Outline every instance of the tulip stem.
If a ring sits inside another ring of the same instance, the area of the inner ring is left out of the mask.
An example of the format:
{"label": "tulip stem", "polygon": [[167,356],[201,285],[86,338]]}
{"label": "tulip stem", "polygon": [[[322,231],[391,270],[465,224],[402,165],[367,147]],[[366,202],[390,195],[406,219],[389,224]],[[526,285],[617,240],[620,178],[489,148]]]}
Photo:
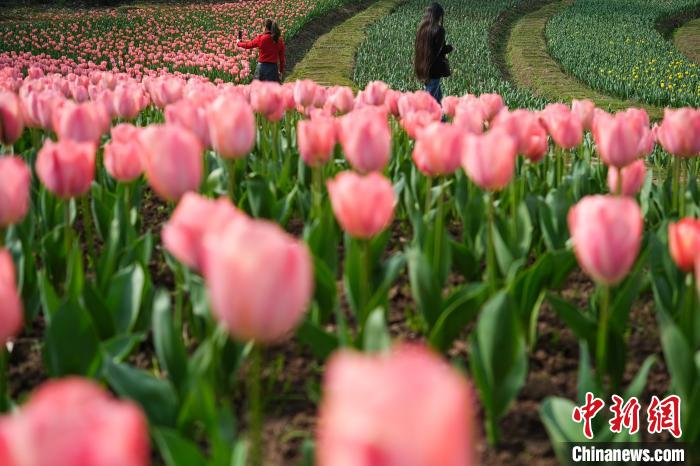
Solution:
{"label": "tulip stem", "polygon": [[4,344],[0,350],[0,413],[6,413],[9,409],[8,377],[9,361],[9,352]]}
{"label": "tulip stem", "polygon": [[674,157],[673,168],[672,193],[672,210],[678,213],[680,218],[679,204],[680,178],[680,157]]}
{"label": "tulip stem", "polygon": [[321,207],[322,199],[323,167],[316,167],[312,169],[312,175],[313,191],[312,189],[313,203],[312,214],[320,218],[322,212]]}
{"label": "tulip stem", "polygon": [[499,431],[497,421],[494,416],[489,413],[487,415],[486,426],[487,440],[490,446],[495,446],[499,444],[500,438]]}
{"label": "tulip stem", "polygon": [[125,183],[124,187],[125,203],[125,210],[127,225],[131,226],[131,183]]}
{"label": "tulip stem", "polygon": [[64,209],[64,224],[65,222],[64,236],[66,255],[66,260],[70,255],[70,250],[72,246],[72,239],[73,229],[71,223],[70,201],[69,200],[65,202]]}
{"label": "tulip stem", "polygon": [[231,201],[235,206],[235,197],[236,175],[236,159],[228,159],[226,161],[229,180],[228,187],[228,194]]}
{"label": "tulip stem", "polygon": [[432,178],[428,177],[427,180],[427,188],[425,200],[425,209],[424,209],[426,217],[426,223],[428,220],[428,216],[429,214],[432,201]]}
{"label": "tulip stem", "polygon": [[494,200],[494,194],[489,192],[487,201],[488,207],[488,223],[487,246],[487,282],[493,293],[496,291],[496,262],[494,240],[494,233],[493,233],[495,217]]}
{"label": "tulip stem", "polygon": [[681,319],[682,319],[681,326],[686,329],[689,342],[695,347],[695,318],[696,312],[695,308],[696,304],[696,292],[693,273],[688,273],[686,277],[687,298],[689,302],[684,304],[682,308],[683,311]]}
{"label": "tulip stem", "polygon": [[87,244],[88,252],[90,259],[94,262],[96,259],[96,254],[93,230],[92,227],[92,220],[89,197],[89,192],[83,196],[81,196],[81,200],[83,220],[83,226]]}
{"label": "tulip stem", "polygon": [[685,167],[683,161],[679,159],[679,193],[679,217],[685,217],[685,195],[687,188],[687,184],[688,178],[686,175],[684,178]]}
{"label": "tulip stem", "polygon": [[362,283],[362,303],[360,309],[362,326],[364,324],[365,320],[370,310],[366,308],[371,298],[371,279],[370,250],[370,240],[361,240],[364,271]]}
{"label": "tulip stem", "polygon": [[249,426],[251,450],[251,459],[250,466],[262,466],[262,422],[263,418],[262,413],[261,387],[262,359],[262,347],[254,343],[250,352],[251,361],[249,381],[249,403],[250,413]]}
{"label": "tulip stem", "polygon": [[441,251],[441,243],[443,234],[444,218],[444,184],[438,193],[437,204],[437,211],[435,221],[435,228],[434,253],[433,257],[434,261],[433,267],[434,267],[433,273],[439,275],[442,256]]}
{"label": "tulip stem", "polygon": [[6,232],[4,228],[0,228],[0,248],[3,248],[5,243],[5,240]]}
{"label": "tulip stem", "polygon": [[617,178],[616,195],[618,196],[622,196],[623,190],[623,170],[619,168],[610,168],[617,170],[617,174],[618,174]]}
{"label": "tulip stem", "polygon": [[598,317],[598,329],[596,353],[597,365],[597,374],[600,386],[603,387],[604,376],[607,370],[607,363],[606,359],[607,353],[608,327],[608,319],[610,295],[610,286],[603,285],[600,289],[600,305]]}

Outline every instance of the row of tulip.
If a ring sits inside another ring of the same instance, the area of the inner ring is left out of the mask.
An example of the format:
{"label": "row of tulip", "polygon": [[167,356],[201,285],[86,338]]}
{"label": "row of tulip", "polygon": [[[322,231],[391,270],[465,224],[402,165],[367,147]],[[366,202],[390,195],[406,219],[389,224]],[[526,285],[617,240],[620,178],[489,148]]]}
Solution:
{"label": "row of tulip", "polygon": [[[611,116],[587,101],[548,105],[543,111],[508,110],[499,94],[445,98],[441,107],[426,92],[402,93],[374,81],[355,96],[348,87],[325,88],[309,81],[238,86],[170,76],[139,81],[124,75],[93,73],[84,102],[73,99],[82,77],[32,74],[7,80],[0,96],[0,140],[9,154],[0,160],[0,237],[5,245],[0,270],[2,343],[44,318],[44,364],[51,377],[75,375],[96,379],[141,406],[160,454],[168,465],[262,463],[261,374],[265,348],[293,336],[323,362],[332,355],[324,379],[316,446],[317,465],[369,465],[378,459],[397,464],[473,464],[475,403],[463,376],[422,346],[392,346],[386,323],[391,287],[406,273],[421,339],[436,352],[447,352],[472,321],[477,321],[469,337],[469,374],[483,407],[488,441],[499,442],[498,423],[526,381],[528,353],[535,343],[539,310],[545,299],[581,343],[581,386],[599,393],[618,393],[624,383],[629,311],[643,288],[653,290],[663,349],[674,392],[691,401],[700,381],[696,363],[700,340],[696,274],[700,272],[700,195],[697,188],[700,147],[700,110],[667,110],[663,122],[652,127],[644,110],[632,109]],[[51,382],[0,424],[0,451],[11,465],[80,464],[147,464],[148,441],[143,418],[132,404],[111,400],[87,381]],[[540,414],[556,448],[584,437],[570,425],[573,401],[554,398],[545,400]],[[577,262],[598,286],[587,309],[580,309],[557,294]],[[239,435],[233,395],[243,361],[247,361],[247,442]],[[149,373],[124,362],[146,338],[152,338],[158,369]],[[683,441],[695,445],[699,431],[697,402],[683,404]],[[640,396],[654,357],[649,358],[627,389],[629,396]],[[155,208],[169,217],[157,239],[145,218]],[[172,298],[153,263],[164,259],[173,276]],[[44,409],[63,397],[77,412],[70,416]],[[596,440],[637,440],[639,435],[600,433]],[[12,406],[4,370],[0,382],[4,407]],[[407,231],[405,248],[390,238],[397,228]],[[115,430],[130,448],[111,448]],[[59,435],[69,426],[85,443]],[[134,113],[122,112],[122,98],[134,106]],[[284,231],[302,222],[300,236]]]}
{"label": "row of tulip", "polygon": [[313,0],[257,1],[245,0],[220,4],[158,5],[91,10],[49,10],[44,12],[26,11],[27,21],[7,21],[0,24],[0,66],[7,72],[20,73],[30,67],[37,67],[48,73],[87,75],[95,71],[107,71],[124,72],[136,78],[172,73],[188,76],[203,75],[213,80],[221,79],[240,83],[249,82],[252,78],[251,64],[255,57],[255,52],[238,48],[236,31],[242,31],[244,40],[262,33],[265,19],[275,19],[288,37],[295,35],[304,23],[325,12],[342,5],[345,0]]}

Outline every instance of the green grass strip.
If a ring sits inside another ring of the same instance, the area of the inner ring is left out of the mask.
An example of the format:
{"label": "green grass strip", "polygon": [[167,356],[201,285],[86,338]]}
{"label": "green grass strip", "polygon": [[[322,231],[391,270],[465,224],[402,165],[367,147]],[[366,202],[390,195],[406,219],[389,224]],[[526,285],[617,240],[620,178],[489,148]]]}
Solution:
{"label": "green grass strip", "polygon": [[549,4],[525,15],[515,23],[508,38],[506,49],[506,62],[513,80],[520,86],[528,88],[537,94],[554,101],[569,102],[573,99],[591,99],[601,108],[615,111],[634,106],[645,109],[652,119],[660,119],[664,113],[661,108],[647,105],[635,100],[623,100],[597,92],[563,71],[559,65],[549,54],[544,32],[547,22],[551,17],[567,8],[571,3],[566,1]]}
{"label": "green grass strip", "polygon": [[355,58],[357,50],[364,38],[368,27],[384,16],[389,14],[402,0],[378,0],[376,3],[337,26],[327,33],[318,38],[307,54],[295,67],[292,73],[288,76],[287,81],[294,81],[300,79],[311,79],[323,85],[341,85],[355,87],[352,80]]}
{"label": "green grass strip", "polygon": [[700,18],[690,21],[675,31],[673,35],[673,42],[679,50],[691,60],[697,63],[700,63]]}

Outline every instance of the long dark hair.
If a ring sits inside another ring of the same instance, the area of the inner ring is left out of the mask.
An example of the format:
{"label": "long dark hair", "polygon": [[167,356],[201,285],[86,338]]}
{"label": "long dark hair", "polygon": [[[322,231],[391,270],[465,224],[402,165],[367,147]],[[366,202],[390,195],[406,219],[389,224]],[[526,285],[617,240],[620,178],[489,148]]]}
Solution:
{"label": "long dark hair", "polygon": [[276,22],[271,19],[267,19],[265,22],[265,29],[270,33],[272,38],[274,42],[278,42],[281,35],[281,31],[278,26]]}
{"label": "long dark hair", "polygon": [[428,82],[430,69],[435,57],[431,57],[431,43],[433,38],[441,26],[441,23],[444,16],[444,10],[440,4],[436,2],[432,2],[426,9],[422,20],[418,28],[415,44],[415,51],[414,62],[415,72],[418,79],[423,82]]}

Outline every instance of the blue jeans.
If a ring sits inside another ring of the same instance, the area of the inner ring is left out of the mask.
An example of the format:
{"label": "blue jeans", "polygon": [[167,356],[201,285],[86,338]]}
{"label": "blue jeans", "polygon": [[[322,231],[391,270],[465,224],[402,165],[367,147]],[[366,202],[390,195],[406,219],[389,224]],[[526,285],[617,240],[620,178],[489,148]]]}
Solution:
{"label": "blue jeans", "polygon": [[430,79],[425,86],[425,90],[432,95],[440,105],[443,98],[440,79]]}

